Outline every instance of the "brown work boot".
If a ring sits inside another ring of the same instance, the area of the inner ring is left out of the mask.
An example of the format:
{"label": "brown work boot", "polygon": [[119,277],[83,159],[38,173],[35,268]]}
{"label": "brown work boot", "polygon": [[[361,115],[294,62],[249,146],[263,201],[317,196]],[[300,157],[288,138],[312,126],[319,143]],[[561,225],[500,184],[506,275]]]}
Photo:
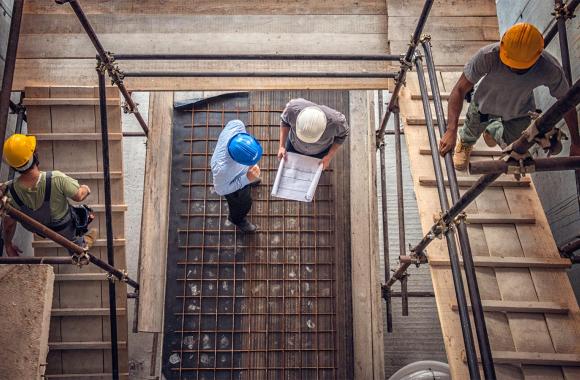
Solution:
{"label": "brown work boot", "polygon": [[486,130],[485,132],[484,130],[483,137],[484,141],[488,147],[493,147],[497,146],[497,142],[491,134]]}
{"label": "brown work boot", "polygon": [[88,250],[93,246],[97,236],[97,231],[95,228],[91,228],[83,237],[85,242],[85,248]]}
{"label": "brown work boot", "polygon": [[459,140],[456,146],[455,151],[453,158],[454,165],[457,170],[463,171],[467,169],[469,162],[471,153],[473,149],[473,146],[467,144],[460,140]]}

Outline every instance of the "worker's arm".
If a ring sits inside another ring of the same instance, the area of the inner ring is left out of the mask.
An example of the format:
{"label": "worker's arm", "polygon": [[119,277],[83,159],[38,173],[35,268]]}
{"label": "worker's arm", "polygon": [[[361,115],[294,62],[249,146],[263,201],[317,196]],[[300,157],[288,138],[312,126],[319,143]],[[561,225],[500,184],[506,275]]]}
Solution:
{"label": "worker's arm", "polygon": [[448,152],[453,150],[456,144],[459,118],[462,110],[464,98],[469,91],[473,88],[474,84],[470,82],[463,73],[455,85],[450,95],[448,102],[448,128],[447,130],[441,139],[439,146],[440,155],[444,156]]}
{"label": "worker's arm", "polygon": [[70,198],[73,200],[77,202],[81,202],[85,200],[90,194],[91,193],[90,188],[86,185],[81,185],[78,189],[78,191]]}
{"label": "worker's arm", "polygon": [[8,257],[17,257],[22,251],[16,246],[12,242],[15,232],[17,222],[9,216],[5,215],[3,219],[3,226],[2,235],[4,242],[4,246]]}
{"label": "worker's arm", "polygon": [[332,159],[338,150],[341,146],[341,144],[335,143],[334,142],[327,154],[327,155],[322,158],[323,170],[326,170],[329,166]]}
{"label": "worker's arm", "polygon": [[278,155],[277,155],[279,160],[283,158],[286,154],[286,151],[285,146],[288,136],[290,130],[290,126],[283,121],[281,121],[280,126],[280,133],[279,146]]}
{"label": "worker's arm", "polygon": [[571,142],[570,151],[570,156],[580,156],[580,137],[578,125],[578,115],[576,110],[574,106],[574,108],[565,114],[564,117],[569,130]]}

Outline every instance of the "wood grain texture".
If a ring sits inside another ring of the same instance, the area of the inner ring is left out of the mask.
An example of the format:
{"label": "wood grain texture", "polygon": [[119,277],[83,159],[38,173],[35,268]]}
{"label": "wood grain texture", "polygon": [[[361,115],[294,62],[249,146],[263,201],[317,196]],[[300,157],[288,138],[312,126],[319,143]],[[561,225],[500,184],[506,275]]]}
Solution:
{"label": "wood grain texture", "polygon": [[350,95],[350,123],[357,126],[350,134],[350,160],[351,205],[356,205],[356,209],[351,210],[352,279],[354,369],[355,379],[384,379],[383,334],[383,322],[381,304],[380,277],[378,273],[378,239],[376,227],[377,223],[376,180],[376,167],[374,129],[373,99],[372,94],[366,91],[352,91]]}
{"label": "wood grain texture", "polygon": [[173,93],[153,93],[150,98],[149,113],[149,123],[150,131],[147,142],[147,148],[145,168],[145,181],[144,188],[150,190],[144,192],[143,197],[139,275],[140,288],[138,330],[145,332],[161,332],[163,327],[163,318],[165,287],[166,256],[167,252],[169,219],[170,178],[172,159],[172,139]]}

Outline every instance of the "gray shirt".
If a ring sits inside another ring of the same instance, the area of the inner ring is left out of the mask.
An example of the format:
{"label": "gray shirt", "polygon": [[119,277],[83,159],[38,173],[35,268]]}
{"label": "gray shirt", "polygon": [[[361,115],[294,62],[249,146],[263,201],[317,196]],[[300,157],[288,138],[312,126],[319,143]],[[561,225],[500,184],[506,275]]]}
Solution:
{"label": "gray shirt", "polygon": [[[349,133],[349,126],[344,115],[333,109],[323,105],[318,105],[302,98],[297,98],[290,101],[286,106],[281,116],[281,120],[286,126],[290,127],[289,139],[293,147],[299,152],[308,155],[318,154],[330,147],[333,143],[342,144],[346,139]],[[318,141],[314,143],[306,143],[299,140],[296,134],[296,121],[300,111],[309,106],[316,106],[320,108],[326,116],[327,122],[326,130]]]}
{"label": "gray shirt", "polygon": [[535,65],[527,72],[521,75],[513,72],[501,62],[499,55],[499,43],[494,43],[481,48],[464,67],[464,74],[469,81],[475,84],[480,81],[475,88],[474,99],[481,113],[498,116],[505,120],[509,120],[527,115],[529,110],[534,112],[536,108],[532,90],[540,86],[547,86],[552,96],[559,99],[565,95],[569,87],[562,68],[558,61],[550,54],[544,50]]}

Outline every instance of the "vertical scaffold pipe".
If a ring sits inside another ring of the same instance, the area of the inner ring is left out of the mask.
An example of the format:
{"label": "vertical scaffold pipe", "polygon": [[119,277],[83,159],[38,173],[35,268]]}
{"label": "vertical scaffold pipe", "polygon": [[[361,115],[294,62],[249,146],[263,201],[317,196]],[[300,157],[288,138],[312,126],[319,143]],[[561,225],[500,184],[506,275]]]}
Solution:
{"label": "vertical scaffold pipe", "polygon": [[[473,337],[465,292],[454,233],[452,229],[447,229],[444,233],[446,239],[450,260],[453,280],[459,313],[459,317],[462,331],[466,354],[468,367],[471,379],[480,379],[477,357]],[[416,57],[415,62],[427,128],[438,193],[442,212],[448,212],[449,206],[443,173],[439,156],[431,111],[430,107],[429,96],[424,74],[421,57]]]}

